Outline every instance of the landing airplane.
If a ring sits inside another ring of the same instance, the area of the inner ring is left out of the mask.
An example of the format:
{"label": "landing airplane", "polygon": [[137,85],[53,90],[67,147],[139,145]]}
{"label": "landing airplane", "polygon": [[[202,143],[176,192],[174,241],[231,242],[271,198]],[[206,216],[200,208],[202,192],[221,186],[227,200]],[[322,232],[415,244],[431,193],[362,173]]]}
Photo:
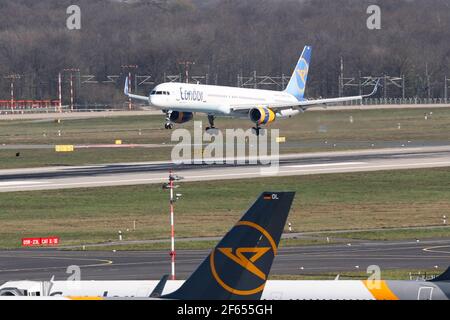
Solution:
{"label": "landing airplane", "polygon": [[279,91],[196,84],[190,84],[174,82],[163,83],[158,85],[150,92],[149,96],[143,96],[129,93],[128,77],[125,82],[124,94],[130,98],[145,101],[151,105],[162,110],[166,115],[165,129],[172,129],[175,123],[184,123],[193,119],[194,112],[207,114],[209,125],[206,129],[207,131],[215,129],[214,123],[215,117],[228,117],[244,119],[248,119],[256,125],[252,128],[257,136],[262,126],[270,124],[277,119],[290,118],[313,106],[330,104],[349,101],[359,100],[372,95],[377,91],[378,81],[372,93],[364,95],[314,100],[308,100],[303,97],[305,91],[312,50],[311,46],[305,46],[287,86],[285,90]]}

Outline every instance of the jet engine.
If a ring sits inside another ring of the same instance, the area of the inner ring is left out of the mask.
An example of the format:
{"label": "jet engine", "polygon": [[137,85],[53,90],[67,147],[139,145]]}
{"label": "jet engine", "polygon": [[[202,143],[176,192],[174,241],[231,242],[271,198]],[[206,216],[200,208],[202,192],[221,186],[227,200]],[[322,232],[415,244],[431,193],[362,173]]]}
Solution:
{"label": "jet engine", "polygon": [[268,124],[274,121],[276,117],[276,115],[274,111],[268,108],[262,107],[258,107],[250,110],[249,115],[250,120],[258,125],[263,125]]}
{"label": "jet engine", "polygon": [[20,289],[16,288],[4,288],[0,290],[0,296],[24,296],[26,295],[24,291]]}
{"label": "jet engine", "polygon": [[170,121],[174,123],[178,123],[179,124],[187,122],[193,119],[193,114],[192,112],[188,112],[172,111],[170,115]]}

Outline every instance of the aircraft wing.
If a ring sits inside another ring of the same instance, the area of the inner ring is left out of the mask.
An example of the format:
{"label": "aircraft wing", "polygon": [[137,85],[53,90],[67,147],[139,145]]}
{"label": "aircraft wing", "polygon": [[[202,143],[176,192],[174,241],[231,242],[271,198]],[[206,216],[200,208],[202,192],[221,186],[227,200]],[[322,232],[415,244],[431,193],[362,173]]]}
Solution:
{"label": "aircraft wing", "polygon": [[147,96],[145,96],[137,95],[129,93],[128,81],[128,77],[127,76],[125,80],[124,93],[125,95],[133,99],[147,101],[148,103],[149,99]]}
{"label": "aircraft wing", "polygon": [[[364,95],[343,97],[322,99],[310,100],[302,100],[297,102],[291,103],[271,103],[267,106],[274,110],[280,110],[292,108],[305,110],[309,108],[314,106],[325,105],[342,102],[360,100],[367,97],[371,96],[376,93],[379,83],[379,79],[373,90],[370,94]],[[245,111],[258,106],[254,105],[237,105],[231,106],[231,111]]]}

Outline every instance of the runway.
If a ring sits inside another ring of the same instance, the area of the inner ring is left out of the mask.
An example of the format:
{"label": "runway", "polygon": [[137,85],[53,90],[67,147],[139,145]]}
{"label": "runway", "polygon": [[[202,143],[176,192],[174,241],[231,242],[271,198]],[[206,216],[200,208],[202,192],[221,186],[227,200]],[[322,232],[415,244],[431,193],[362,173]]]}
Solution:
{"label": "runway", "polygon": [[[438,240],[417,241],[366,242],[352,243],[352,245],[344,244],[281,248],[274,262],[271,275],[302,275],[332,273],[339,273],[351,271],[365,271],[369,265],[378,265],[382,269],[446,269],[450,264],[450,239]],[[56,280],[65,280],[70,275],[65,273],[68,266],[77,265],[81,267],[81,274],[82,280],[145,280],[160,279],[162,275],[170,273],[170,258],[168,252],[160,251],[120,251],[116,252],[108,251],[63,251],[38,249],[36,250],[0,251],[0,284],[6,281],[19,280],[48,280],[54,275]],[[176,271],[179,279],[187,278],[208,254],[210,250],[178,250],[177,255]]]}
{"label": "runway", "polygon": [[[168,169],[173,169],[187,181],[199,181],[284,176],[355,172],[442,167],[450,167],[450,146],[434,146],[430,147],[375,149],[352,151],[308,153],[281,155],[278,164],[263,165],[243,164],[212,164],[198,163],[178,165],[170,162],[116,163],[99,165],[35,168],[0,170],[0,192],[61,189],[70,188],[129,185],[160,183],[167,181]],[[275,158],[268,158],[264,160],[272,160]]]}

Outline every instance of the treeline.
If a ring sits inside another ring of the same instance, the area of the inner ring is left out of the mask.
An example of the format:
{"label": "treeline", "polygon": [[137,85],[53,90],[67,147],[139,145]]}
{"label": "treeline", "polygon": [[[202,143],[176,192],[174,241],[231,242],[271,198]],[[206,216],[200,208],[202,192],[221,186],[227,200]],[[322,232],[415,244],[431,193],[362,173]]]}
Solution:
{"label": "treeline", "polygon": [[[7,75],[18,74],[21,78],[15,80],[16,98],[57,98],[57,75],[62,69],[77,68],[82,75],[94,74],[97,80],[106,81],[108,75],[124,75],[123,65],[138,65],[138,74],[150,74],[157,83],[163,81],[164,74],[183,74],[183,68],[178,62],[187,60],[196,62],[190,68],[192,74],[210,76],[210,82],[225,85],[236,85],[238,73],[248,77],[255,69],[258,75],[289,75],[304,45],[309,44],[314,48],[306,95],[327,97],[338,95],[338,81],[341,56],[344,62],[345,77],[372,76],[405,76],[405,92],[408,97],[442,97],[444,90],[444,77],[450,75],[450,2],[446,0],[357,0],[123,0],[76,0],[81,10],[81,30],[68,30],[66,26],[67,7],[74,3],[70,0],[8,0],[0,2],[0,100],[10,98],[10,80]],[[115,84],[83,84],[82,79],[75,79],[77,102],[119,103],[124,100],[121,90],[122,78]],[[374,4],[381,8],[381,30],[367,29],[367,7]],[[387,94],[392,97],[401,96],[401,89],[392,87]],[[358,88],[345,88],[345,94],[357,93]],[[149,87],[139,87],[143,94]],[[68,73],[64,73],[64,82],[68,81]],[[63,90],[69,90],[65,82]]]}

